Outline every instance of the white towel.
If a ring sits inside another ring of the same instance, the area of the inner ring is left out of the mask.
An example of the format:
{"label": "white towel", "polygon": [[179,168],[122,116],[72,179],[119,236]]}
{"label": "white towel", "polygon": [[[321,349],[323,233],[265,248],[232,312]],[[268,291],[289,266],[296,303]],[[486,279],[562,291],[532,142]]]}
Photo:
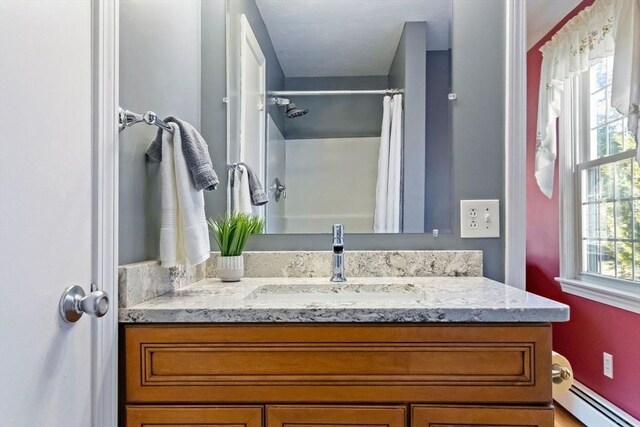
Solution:
{"label": "white towel", "polygon": [[175,130],[173,135],[167,132],[163,132],[163,153],[173,153],[172,157],[164,154],[162,164],[163,212],[161,235],[161,262],[164,267],[171,267],[178,264],[195,265],[202,263],[209,258],[210,244],[205,212],[204,197],[202,190],[196,190],[192,180],[182,148],[182,141],[179,127],[174,123],[169,124]]}
{"label": "white towel", "polygon": [[162,266],[168,268],[173,267],[177,264],[179,260],[184,260],[184,255],[182,251],[182,244],[178,244],[181,237],[178,214],[178,203],[174,162],[173,136],[167,132],[163,132],[162,139],[162,151],[165,154],[160,166],[161,172],[161,219],[160,242],[160,260]]}
{"label": "white towel", "polygon": [[243,213],[249,215],[253,214],[249,182],[248,172],[244,166],[239,165],[232,170],[233,176],[233,186],[232,191],[233,193],[232,212],[237,213]]}

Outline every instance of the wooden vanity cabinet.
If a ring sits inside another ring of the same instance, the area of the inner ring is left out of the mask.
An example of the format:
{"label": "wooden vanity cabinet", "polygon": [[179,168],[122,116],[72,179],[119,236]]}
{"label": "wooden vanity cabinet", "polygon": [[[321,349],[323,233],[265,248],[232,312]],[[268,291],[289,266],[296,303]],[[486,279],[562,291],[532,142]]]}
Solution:
{"label": "wooden vanity cabinet", "polygon": [[[257,409],[263,410],[262,425],[269,427],[322,424],[331,426],[364,425],[424,427],[438,425],[507,425],[552,426],[551,367],[551,328],[549,324],[385,324],[164,324],[124,326],[124,409],[128,427],[151,426],[163,419],[168,425],[185,426],[191,414],[203,414],[190,423],[200,425],[229,424],[252,427]],[[234,422],[217,416],[234,408],[239,411]]]}
{"label": "wooden vanity cabinet", "polygon": [[281,406],[266,406],[266,427],[311,427],[316,426],[320,427],[333,426],[339,427],[350,426],[405,427],[406,421],[406,408],[402,406],[303,406],[288,405]]}
{"label": "wooden vanity cabinet", "polygon": [[554,413],[552,407],[494,407],[472,406],[413,406],[411,417],[411,427],[453,427],[458,426],[462,427],[477,426],[534,427],[554,426]]}
{"label": "wooden vanity cabinet", "polygon": [[195,406],[155,405],[141,406],[137,405],[127,405],[126,410],[126,427],[191,427],[195,426],[202,427],[262,427],[263,421],[263,410],[262,406],[250,407],[237,406],[229,407]]}

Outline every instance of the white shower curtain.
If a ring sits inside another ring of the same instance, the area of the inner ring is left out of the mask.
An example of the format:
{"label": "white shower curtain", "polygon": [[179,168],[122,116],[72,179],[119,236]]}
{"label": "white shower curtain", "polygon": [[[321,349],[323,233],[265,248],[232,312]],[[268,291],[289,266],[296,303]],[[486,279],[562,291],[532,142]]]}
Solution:
{"label": "white shower curtain", "polygon": [[402,95],[397,94],[393,98],[385,96],[383,102],[383,114],[378,163],[378,172],[376,188],[376,202],[374,216],[374,233],[392,233],[400,231],[400,207],[401,197],[400,193],[401,181],[402,135]]}

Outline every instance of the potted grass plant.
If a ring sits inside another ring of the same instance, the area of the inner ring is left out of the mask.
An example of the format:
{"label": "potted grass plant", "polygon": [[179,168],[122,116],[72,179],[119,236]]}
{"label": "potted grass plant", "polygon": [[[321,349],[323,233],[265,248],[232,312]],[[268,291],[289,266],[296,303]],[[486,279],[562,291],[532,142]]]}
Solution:
{"label": "potted grass plant", "polygon": [[240,280],[244,274],[244,261],[242,253],[251,234],[261,234],[264,228],[264,224],[262,219],[254,215],[249,215],[241,213],[233,213],[216,219],[209,218],[208,222],[210,233],[216,242],[220,250],[220,254],[217,265],[217,276],[224,282],[235,282]]}

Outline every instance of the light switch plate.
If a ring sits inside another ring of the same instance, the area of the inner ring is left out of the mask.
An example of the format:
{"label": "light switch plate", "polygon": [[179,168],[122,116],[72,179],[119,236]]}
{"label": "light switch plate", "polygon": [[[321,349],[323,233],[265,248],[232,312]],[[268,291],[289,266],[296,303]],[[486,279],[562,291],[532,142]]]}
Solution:
{"label": "light switch plate", "polygon": [[460,200],[461,236],[463,238],[496,238],[500,237],[500,225],[499,200]]}
{"label": "light switch plate", "polygon": [[603,352],[603,374],[609,378],[613,379],[613,357],[610,353]]}

